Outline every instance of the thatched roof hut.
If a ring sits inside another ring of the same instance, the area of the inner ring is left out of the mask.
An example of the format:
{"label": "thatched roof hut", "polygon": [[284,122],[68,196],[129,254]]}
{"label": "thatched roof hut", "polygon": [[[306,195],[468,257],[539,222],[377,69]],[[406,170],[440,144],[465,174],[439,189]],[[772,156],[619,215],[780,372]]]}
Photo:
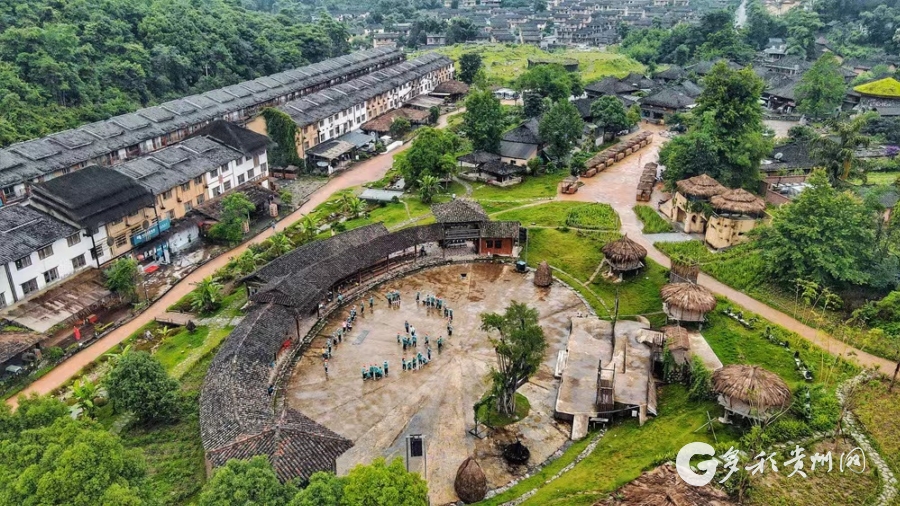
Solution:
{"label": "thatched roof hut", "polygon": [[765,200],[743,189],[738,188],[729,190],[719,195],[712,196],[710,200],[711,205],[717,210],[732,213],[753,216],[758,216],[764,213],[766,206]]}
{"label": "thatched roof hut", "polygon": [[747,418],[765,420],[776,411],[787,407],[791,400],[791,392],[787,384],[777,375],[758,366],[731,364],[715,371],[712,376],[712,388],[719,395],[718,402],[726,408],[726,413],[735,413]]}
{"label": "thatched roof hut", "polygon": [[716,307],[717,301],[714,295],[705,287],[692,283],[671,283],[661,287],[661,295],[663,302],[663,308],[668,317],[677,321],[700,322],[705,321],[705,314],[711,311]]}
{"label": "thatched roof hut", "polygon": [[679,192],[685,195],[700,198],[708,198],[725,193],[728,189],[720,184],[713,178],[706,174],[703,174],[679,181],[675,184]]}
{"label": "thatched roof hut", "polygon": [[464,503],[470,504],[483,500],[487,492],[487,483],[485,474],[478,463],[473,457],[469,457],[459,466],[456,476],[454,486],[456,492],[458,496]]}
{"label": "thatched roof hut", "polygon": [[615,241],[610,242],[603,246],[602,251],[606,261],[611,267],[614,272],[623,272],[637,270],[644,266],[643,261],[647,254],[647,250],[642,246],[630,239],[626,235]]}
{"label": "thatched roof hut", "polygon": [[734,504],[725,492],[710,485],[698,487],[687,484],[678,475],[674,464],[668,463],[644,474],[622,487],[607,499],[596,502],[594,506],[644,505],[665,506],[725,506]]}
{"label": "thatched roof hut", "polygon": [[683,327],[675,325],[676,326],[668,326],[663,329],[665,336],[667,348],[672,355],[676,363],[680,365],[686,363],[690,355],[690,339],[687,330]]}
{"label": "thatched roof hut", "polygon": [[533,281],[534,285],[540,287],[549,287],[552,283],[552,275],[550,267],[546,261],[542,261],[536,269]]}

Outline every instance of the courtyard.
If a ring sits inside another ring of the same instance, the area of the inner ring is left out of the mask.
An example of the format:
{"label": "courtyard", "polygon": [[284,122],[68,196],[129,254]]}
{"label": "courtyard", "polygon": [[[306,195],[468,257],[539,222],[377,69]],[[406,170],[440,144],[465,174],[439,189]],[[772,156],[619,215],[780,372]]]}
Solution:
{"label": "courtyard", "polygon": [[[358,312],[360,301],[366,304],[365,314],[358,317],[353,328],[333,350],[326,375],[322,356],[328,339],[348,315],[350,306],[333,316],[296,366],[286,391],[288,405],[353,442],[355,446],[337,460],[337,473],[342,474],[357,464],[366,463],[379,456],[405,458],[407,435],[422,434],[425,442],[425,459],[411,459],[409,468],[423,472],[428,482],[432,504],[444,504],[457,500],[453,487],[456,470],[466,457],[475,455],[487,475],[489,488],[499,487],[526,472],[525,466],[510,466],[501,458],[502,444],[519,439],[532,451],[528,466],[538,465],[560,448],[569,437],[570,427],[552,419],[560,382],[552,377],[558,352],[566,347],[571,318],[589,311],[574,291],[557,282],[547,289],[533,286],[533,273],[517,273],[511,265],[488,263],[470,263],[435,268],[388,282],[354,302]],[[518,391],[527,398],[532,409],[524,420],[495,431],[485,439],[478,439],[467,432],[475,425],[473,407],[488,391],[488,373],[497,360],[487,334],[479,329],[481,312],[502,312],[513,299],[538,309],[548,346],[541,369]],[[447,321],[440,311],[415,304],[416,293],[441,297],[453,311],[453,336],[447,336]],[[426,356],[425,335],[430,338],[432,361],[416,371],[402,371],[401,358],[411,359],[419,352]],[[361,368],[389,361],[389,374],[381,380],[362,380]],[[418,346],[404,353],[396,335],[405,335],[404,321],[417,328]],[[390,308],[384,296],[391,291],[399,291],[403,300],[399,307]],[[369,296],[375,297],[374,312],[368,308]],[[444,347],[439,353],[436,341],[443,336]]]}

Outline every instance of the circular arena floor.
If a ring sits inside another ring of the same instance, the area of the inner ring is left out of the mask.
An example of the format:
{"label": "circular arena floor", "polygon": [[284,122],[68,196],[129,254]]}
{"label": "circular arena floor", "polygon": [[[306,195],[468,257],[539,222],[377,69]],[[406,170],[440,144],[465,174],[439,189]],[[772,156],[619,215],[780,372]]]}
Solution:
{"label": "circular arena floor", "polygon": [[[556,282],[549,288],[537,288],[532,284],[533,273],[517,274],[511,265],[476,263],[437,267],[386,283],[355,301],[353,308],[365,301],[365,314],[358,317],[353,329],[333,350],[326,375],[322,357],[327,339],[349,314],[350,306],[335,314],[298,363],[286,388],[287,404],[356,444],[338,460],[338,474],[342,474],[357,464],[366,463],[379,456],[405,458],[408,434],[423,434],[425,441],[426,459],[410,459],[409,468],[426,474],[433,504],[445,504],[456,500],[453,484],[457,468],[467,456],[475,455],[487,474],[490,488],[500,487],[526,470],[508,467],[500,457],[499,442],[518,437],[532,450],[529,465],[539,464],[564,444],[570,429],[552,418],[559,382],[552,377],[558,351],[565,348],[570,317],[588,310],[573,290]],[[474,423],[473,406],[488,390],[487,373],[497,361],[486,333],[480,330],[480,312],[502,312],[512,299],[537,308],[549,346],[540,370],[520,391],[529,399],[532,408],[528,418],[482,441],[467,433]],[[397,343],[397,333],[404,333],[404,320],[416,328],[419,338],[418,347],[405,352],[408,360],[418,351],[425,355],[424,335],[431,337],[432,361],[417,371],[401,370],[402,346]],[[415,303],[416,292],[442,297],[454,311],[453,336],[448,338],[444,314]],[[380,365],[387,359],[390,373],[384,379],[362,381],[361,368],[374,363]],[[399,308],[390,308],[384,295],[395,289],[403,296]],[[446,340],[442,352],[438,353],[436,341],[440,335]],[[374,312],[369,309],[369,295],[375,296]]]}

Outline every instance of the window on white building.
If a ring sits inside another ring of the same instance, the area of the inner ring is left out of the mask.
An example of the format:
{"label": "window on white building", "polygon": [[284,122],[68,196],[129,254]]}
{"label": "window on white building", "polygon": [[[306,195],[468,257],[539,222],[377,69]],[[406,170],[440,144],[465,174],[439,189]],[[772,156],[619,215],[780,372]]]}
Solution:
{"label": "window on white building", "polygon": [[52,245],[49,245],[45,247],[38,250],[38,255],[40,260],[43,260],[53,255],[53,250]]}
{"label": "window on white building", "polygon": [[254,167],[259,166],[259,156],[258,154],[253,156],[253,163]]}
{"label": "window on white building", "polygon": [[222,191],[221,187],[216,187],[213,189],[213,193],[214,197],[219,197],[217,196],[221,195]]}
{"label": "window on white building", "polygon": [[24,257],[15,261],[15,263],[17,270],[21,270],[31,265],[32,265],[32,260],[30,256],[31,255]]}
{"label": "window on white building", "polygon": [[90,251],[92,260],[95,260],[103,256],[103,246],[101,245],[97,245],[96,247],[91,249]]}
{"label": "window on white building", "polygon": [[209,174],[210,178],[216,178],[218,175],[218,168],[215,169],[210,171]]}
{"label": "window on white building", "polygon": [[246,179],[244,174],[240,174],[242,175],[239,175],[237,180],[239,185],[244,183]]}
{"label": "window on white building", "polygon": [[27,295],[31,293],[36,292],[38,289],[37,279],[34,278],[20,285],[24,294]]}
{"label": "window on white building", "polygon": [[75,234],[70,235],[67,239],[67,243],[69,247],[79,244],[81,241],[81,236],[80,232],[76,232]]}
{"label": "window on white building", "polygon": [[225,192],[229,191],[232,187],[231,181],[226,181],[223,186]]}
{"label": "window on white building", "polygon": [[86,260],[84,254],[82,254],[72,259],[72,264],[74,269],[78,269],[85,266],[86,264]]}
{"label": "window on white building", "polygon": [[0,293],[0,308],[5,307],[7,304],[5,297],[5,293]]}
{"label": "window on white building", "polygon": [[49,270],[44,272],[43,274],[45,281],[47,284],[51,283],[59,278],[58,270],[57,268],[53,268]]}

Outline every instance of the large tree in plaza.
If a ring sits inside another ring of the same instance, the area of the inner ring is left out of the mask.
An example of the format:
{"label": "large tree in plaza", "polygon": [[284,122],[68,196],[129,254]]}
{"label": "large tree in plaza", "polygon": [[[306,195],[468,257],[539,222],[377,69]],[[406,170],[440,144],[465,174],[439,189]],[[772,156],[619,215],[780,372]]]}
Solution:
{"label": "large tree in plaza", "polygon": [[460,58],[459,63],[460,67],[459,80],[471,85],[475,82],[475,78],[478,72],[482,67],[482,59],[480,55],[476,53],[464,53]]}
{"label": "large tree in plaza", "polygon": [[[763,135],[762,110],[758,100],[763,89],[763,82],[750,68],[731,70],[722,62],[713,67],[711,72],[704,80],[704,89],[693,112],[693,119],[687,133],[668,142],[660,152],[660,160],[666,167],[666,179],[671,184],[680,179],[706,173],[728,187],[744,187],[755,190],[759,176],[758,171],[761,159],[771,151],[771,143]],[[702,146],[703,150],[698,152],[697,146]]]}
{"label": "large tree in plaza", "polygon": [[503,415],[512,416],[516,413],[515,393],[538,370],[547,347],[543,330],[539,323],[539,312],[523,303],[512,301],[503,313],[484,313],[480,315],[482,323],[481,330],[488,332],[496,332],[500,337],[491,339],[498,359],[498,367],[491,372],[492,386],[491,394],[496,402],[496,410]]}
{"label": "large tree in plaza", "polygon": [[418,134],[408,150],[395,156],[394,165],[404,177],[408,184],[416,185],[424,176],[429,175],[441,178],[448,176],[452,173],[456,165],[456,161],[453,154],[459,147],[459,140],[457,136],[450,132],[427,127],[418,130]]}
{"label": "large tree in plaza", "polygon": [[466,109],[461,130],[472,143],[473,149],[491,152],[498,152],[504,123],[500,101],[494,97],[491,91],[486,89],[476,89],[469,94],[465,102]]}

